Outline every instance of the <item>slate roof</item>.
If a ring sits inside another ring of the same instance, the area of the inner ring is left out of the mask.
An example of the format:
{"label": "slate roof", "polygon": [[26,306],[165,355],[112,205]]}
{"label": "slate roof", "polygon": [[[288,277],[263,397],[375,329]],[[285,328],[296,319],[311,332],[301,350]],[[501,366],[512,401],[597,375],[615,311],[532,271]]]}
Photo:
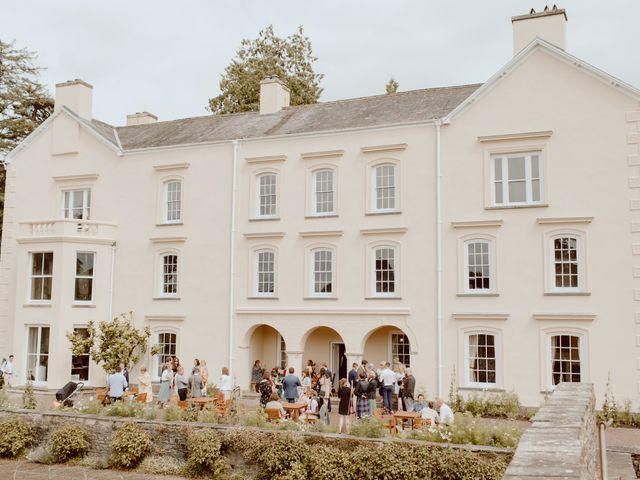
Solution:
{"label": "slate roof", "polygon": [[93,127],[106,139],[116,145],[119,140],[124,151],[143,148],[184,145],[228,140],[368,127],[426,121],[445,116],[479,88],[481,84],[466,85],[423,89],[391,94],[319,103],[285,108],[273,114],[261,115],[257,112],[195,117],[135,126],[114,127],[97,120],[92,120]]}

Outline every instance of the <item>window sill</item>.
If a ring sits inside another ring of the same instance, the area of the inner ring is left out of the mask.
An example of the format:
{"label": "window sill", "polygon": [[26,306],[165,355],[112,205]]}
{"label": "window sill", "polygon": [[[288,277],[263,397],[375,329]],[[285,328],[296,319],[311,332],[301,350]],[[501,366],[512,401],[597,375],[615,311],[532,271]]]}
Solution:
{"label": "window sill", "polygon": [[48,307],[52,307],[52,303],[25,303],[24,302],[23,307],[43,307],[47,308]]}
{"label": "window sill", "polygon": [[251,222],[271,221],[275,221],[280,220],[280,217],[257,217],[253,218],[249,218],[248,220]]}
{"label": "window sill", "polygon": [[590,296],[592,292],[546,292],[545,291],[544,296]]}
{"label": "window sill", "polygon": [[498,297],[499,295],[500,294],[494,292],[491,292],[487,293],[459,293],[455,295],[458,297]]}
{"label": "window sill", "polygon": [[336,296],[306,296],[305,295],[304,300],[338,300],[338,297]]}
{"label": "window sill", "polygon": [[254,300],[279,300],[279,297],[275,296],[248,296],[247,299]]}
{"label": "window sill", "polygon": [[465,386],[463,387],[458,387],[459,392],[460,391],[477,391],[496,392],[506,392],[506,390],[505,389],[494,386],[489,386],[485,387],[479,386]]}
{"label": "window sill", "polygon": [[175,297],[171,297],[167,296],[165,297],[161,296],[159,297],[153,297],[153,300],[170,300],[168,301],[175,300],[181,300],[181,298],[177,296]]}
{"label": "window sill", "polygon": [[185,224],[182,222],[164,222],[162,223],[156,223],[156,227],[179,226],[183,226]]}
{"label": "window sill", "polygon": [[367,296],[366,298],[365,296],[365,300],[402,300],[402,296]]}
{"label": "window sill", "polygon": [[365,215],[367,216],[386,215],[398,215],[402,213],[402,211],[400,210],[396,210],[392,211],[374,211],[366,212]]}
{"label": "window sill", "polygon": [[306,215],[305,218],[306,219],[329,218],[338,218],[338,214],[334,213],[330,213],[332,214],[318,214]]}
{"label": "window sill", "polygon": [[549,206],[549,204],[544,203],[542,204],[535,204],[515,205],[511,205],[489,206],[485,206],[485,210],[500,210],[511,209],[534,208],[544,208]]}
{"label": "window sill", "polygon": [[96,305],[93,303],[74,303],[70,306],[73,308],[96,308]]}

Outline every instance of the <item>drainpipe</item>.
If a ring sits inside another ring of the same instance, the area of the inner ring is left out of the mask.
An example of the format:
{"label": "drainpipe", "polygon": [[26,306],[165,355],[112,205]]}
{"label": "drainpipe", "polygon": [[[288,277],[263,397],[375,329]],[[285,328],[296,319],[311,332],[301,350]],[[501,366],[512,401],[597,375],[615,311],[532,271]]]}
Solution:
{"label": "drainpipe", "polygon": [[441,164],[441,133],[442,119],[436,119],[435,124],[436,164],[436,239],[437,261],[437,279],[436,294],[437,316],[437,393],[438,397],[442,397],[443,393],[443,342],[442,309],[442,225],[441,188],[442,171]]}
{"label": "drainpipe", "polygon": [[233,375],[234,325],[234,321],[235,313],[234,309],[235,285],[235,244],[236,222],[236,213],[237,165],[238,140],[232,140],[233,149],[231,207],[230,232],[230,254],[229,259],[230,263],[229,274],[229,346],[229,375],[234,379]]}
{"label": "drainpipe", "polygon": [[108,321],[111,321],[113,318],[113,302],[114,280],[115,261],[116,253],[116,243],[114,242],[111,247],[111,265],[110,276],[109,299],[109,312]]}

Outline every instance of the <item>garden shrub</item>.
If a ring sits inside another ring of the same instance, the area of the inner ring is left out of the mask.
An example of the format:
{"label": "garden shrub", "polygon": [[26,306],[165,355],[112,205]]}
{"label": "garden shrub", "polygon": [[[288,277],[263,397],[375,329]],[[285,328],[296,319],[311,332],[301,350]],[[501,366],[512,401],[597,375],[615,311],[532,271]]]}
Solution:
{"label": "garden shrub", "polygon": [[191,475],[200,476],[217,478],[227,471],[228,465],[221,453],[221,442],[217,433],[210,429],[204,429],[190,432],[187,439],[188,452],[187,461],[187,470]]}
{"label": "garden shrub", "polygon": [[76,409],[79,413],[91,415],[101,415],[105,407],[104,407],[100,401],[96,400],[90,400],[88,401],[84,401],[78,402]]}
{"label": "garden shrub", "polygon": [[89,435],[86,429],[80,425],[72,423],[67,423],[52,433],[48,443],[48,449],[54,458],[59,462],[64,462],[72,458],[83,457],[87,452],[89,448]]}
{"label": "garden shrub", "polygon": [[185,474],[186,463],[168,455],[160,456],[149,455],[142,460],[136,469],[138,471],[154,475],[174,475],[176,476]]}
{"label": "garden shrub", "polygon": [[375,438],[381,438],[385,436],[385,427],[381,421],[374,417],[367,417],[362,419],[356,420],[351,423],[350,435],[362,437]]}
{"label": "garden shrub", "polygon": [[22,400],[24,409],[30,409],[34,410],[37,406],[34,395],[33,384],[31,380],[31,372],[29,372],[28,379],[23,392]]}
{"label": "garden shrub", "polygon": [[164,410],[164,421],[182,421],[182,409],[175,404],[169,404]]}
{"label": "garden shrub", "polygon": [[237,452],[241,454],[244,459],[250,463],[256,463],[263,446],[271,441],[271,437],[266,433],[243,427],[227,430],[222,437],[222,451],[225,455]]}
{"label": "garden shrub", "polygon": [[198,420],[199,413],[199,409],[194,407],[190,407],[186,409],[182,409],[181,416],[180,420],[188,422],[197,422]]}
{"label": "garden shrub", "polygon": [[102,413],[103,415],[110,416],[132,418],[138,417],[142,417],[142,415],[144,408],[141,404],[122,401],[117,401],[112,404],[106,407]]}
{"label": "garden shrub", "polygon": [[34,428],[31,423],[21,418],[11,418],[0,422],[0,457],[16,457],[23,453],[26,448],[34,443],[36,439],[36,433]]}
{"label": "garden shrub", "polygon": [[261,467],[259,478],[264,480],[283,475],[292,470],[300,470],[296,463],[304,463],[305,459],[309,452],[309,449],[299,436],[294,436],[289,433],[272,435],[268,444],[262,444],[258,453],[254,455]]}
{"label": "garden shrub", "polygon": [[219,416],[216,411],[208,409],[203,409],[198,414],[197,421],[201,423],[210,423],[215,424],[219,423]]}
{"label": "garden shrub", "polygon": [[243,424],[246,426],[251,426],[255,427],[264,428],[268,424],[267,420],[267,416],[262,408],[259,408],[251,412],[250,412],[243,417]]}
{"label": "garden shrub", "polygon": [[145,454],[150,451],[152,444],[150,437],[139,425],[131,422],[127,422],[117,429],[113,436],[111,444],[112,451],[111,464],[116,467],[127,468],[133,468],[144,458]]}
{"label": "garden shrub", "polygon": [[474,415],[479,416],[515,419],[521,417],[521,405],[517,395],[513,392],[502,392],[482,396],[475,394],[466,399],[461,398],[457,406],[457,411],[462,412],[468,412]]}

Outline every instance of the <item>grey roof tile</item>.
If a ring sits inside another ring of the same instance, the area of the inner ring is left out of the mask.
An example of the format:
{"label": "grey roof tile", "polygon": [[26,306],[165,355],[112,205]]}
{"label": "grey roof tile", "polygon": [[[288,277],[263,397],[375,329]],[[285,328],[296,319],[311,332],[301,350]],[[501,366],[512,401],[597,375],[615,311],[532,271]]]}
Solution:
{"label": "grey roof tile", "polygon": [[[319,103],[286,108],[274,114],[261,115],[257,112],[252,112],[224,115],[209,115],[135,126],[115,127],[123,149],[128,150],[144,148],[183,145],[229,140],[369,127],[425,121],[445,116],[478,89],[482,84],[423,89],[399,93]],[[115,144],[116,140],[112,127],[105,123],[93,120],[93,124],[100,134]]]}

